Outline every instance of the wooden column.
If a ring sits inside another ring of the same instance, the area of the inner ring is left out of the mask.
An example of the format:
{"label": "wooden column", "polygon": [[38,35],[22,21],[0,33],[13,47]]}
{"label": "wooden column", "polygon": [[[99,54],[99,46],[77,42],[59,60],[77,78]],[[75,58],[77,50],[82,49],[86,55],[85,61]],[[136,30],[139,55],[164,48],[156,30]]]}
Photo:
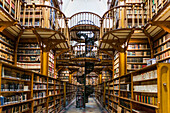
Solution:
{"label": "wooden column", "polygon": [[105,99],[106,89],[106,82],[104,82],[104,86],[103,99],[103,104],[104,108],[106,103],[105,102],[106,97]]}
{"label": "wooden column", "polygon": [[49,56],[49,52],[47,51],[43,51],[42,54],[42,60],[41,64],[42,66],[41,67],[43,68],[41,70],[43,71],[41,71],[43,75],[47,75],[48,77],[48,64]]}
{"label": "wooden column", "polygon": [[64,107],[66,107],[66,82],[64,82]]}
{"label": "wooden column", "polygon": [[112,80],[114,77],[114,56],[112,59]]}
{"label": "wooden column", "polygon": [[72,79],[71,81],[72,77],[72,74],[69,74],[69,83],[72,83]]}
{"label": "wooden column", "polygon": [[103,83],[102,82],[102,74],[99,74],[99,84]]}
{"label": "wooden column", "polygon": [[125,74],[126,72],[126,53],[124,52],[120,52],[119,56],[120,54],[119,58],[120,56],[119,67],[119,75],[121,76]]}

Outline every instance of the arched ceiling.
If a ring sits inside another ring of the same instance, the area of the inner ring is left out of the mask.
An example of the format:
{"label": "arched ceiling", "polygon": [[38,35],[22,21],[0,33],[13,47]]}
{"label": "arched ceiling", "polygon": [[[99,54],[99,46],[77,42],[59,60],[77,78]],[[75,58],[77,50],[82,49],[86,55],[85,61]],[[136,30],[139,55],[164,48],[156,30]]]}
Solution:
{"label": "arched ceiling", "polygon": [[70,17],[74,14],[80,12],[84,12],[89,11],[97,14],[101,16],[107,11],[107,0],[63,0],[63,4],[61,9],[62,11],[66,16],[66,17]]}

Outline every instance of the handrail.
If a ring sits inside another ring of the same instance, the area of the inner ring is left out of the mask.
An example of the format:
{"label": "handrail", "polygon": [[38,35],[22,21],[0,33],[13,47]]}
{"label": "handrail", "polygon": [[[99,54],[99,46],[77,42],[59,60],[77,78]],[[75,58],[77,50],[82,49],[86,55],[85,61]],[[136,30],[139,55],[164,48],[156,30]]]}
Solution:
{"label": "handrail", "polygon": [[71,28],[77,25],[93,25],[99,27],[100,27],[100,23],[101,17],[98,15],[94,13],[90,12],[80,12],[78,13],[77,13],[73,15],[69,18],[68,17],[69,22],[68,25],[69,23],[69,28]]}
{"label": "handrail", "polygon": [[143,4],[133,4],[131,5],[122,5],[115,7],[114,7],[106,12],[103,16],[102,19],[102,25],[101,29],[102,35],[101,35],[102,37],[104,32],[105,33],[115,29],[126,28],[131,28],[135,27],[140,28],[145,25],[143,24],[146,23],[147,16],[146,11],[146,10],[143,6]]}
{"label": "handrail", "polygon": [[19,20],[20,12],[22,1],[23,0],[13,0],[15,1],[11,0],[0,0],[0,4],[3,9],[10,14],[10,16],[14,19],[15,19]]}
{"label": "handrail", "polygon": [[25,2],[22,7],[20,21],[21,25],[27,27],[36,27],[50,29],[58,31],[68,38],[69,36],[67,23],[66,16],[58,9],[54,7],[46,5],[37,5],[33,4],[31,5],[27,5]]}
{"label": "handrail", "polygon": [[148,18],[147,16],[148,19],[146,20],[152,20],[159,12],[167,3],[170,3],[170,0],[153,0],[155,1],[151,0],[146,0],[145,5],[146,10],[147,8],[147,12]]}
{"label": "handrail", "polygon": [[73,49],[71,58],[86,58],[84,57],[89,58],[98,58],[99,51],[98,50],[98,46],[90,45],[75,45],[77,46],[73,46]]}
{"label": "handrail", "polygon": [[151,0],[146,0],[145,2],[139,3],[132,3],[132,4],[116,6],[105,12],[103,16],[102,17],[101,24],[102,22],[101,31],[101,35],[102,37],[104,32],[105,33],[115,29],[126,28],[131,28],[135,27],[136,28],[140,28],[146,24],[149,20],[153,19],[164,6],[170,2],[169,0],[159,0],[154,2]]}

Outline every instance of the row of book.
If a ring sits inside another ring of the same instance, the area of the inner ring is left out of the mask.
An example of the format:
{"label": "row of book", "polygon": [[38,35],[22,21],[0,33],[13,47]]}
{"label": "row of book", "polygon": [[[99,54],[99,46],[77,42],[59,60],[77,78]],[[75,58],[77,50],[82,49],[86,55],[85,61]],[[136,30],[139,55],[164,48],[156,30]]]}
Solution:
{"label": "row of book", "polygon": [[170,59],[168,59],[163,61],[161,62],[163,63],[170,63]]}
{"label": "row of book", "polygon": [[40,54],[40,50],[19,50],[17,51],[19,55],[22,54],[20,55],[24,54],[28,54],[29,56],[29,54],[34,55],[39,55]]}
{"label": "row of book", "polygon": [[43,1],[45,0],[33,0],[35,1],[29,0],[21,0],[27,3],[28,4],[34,4],[32,3],[38,4],[42,4],[42,6],[44,2]]}
{"label": "row of book", "polygon": [[42,84],[33,84],[33,90],[46,90],[47,86],[48,85]]}
{"label": "row of book", "polygon": [[40,69],[41,65],[40,63],[23,63],[17,62],[17,66],[20,67],[28,69]]}
{"label": "row of book", "polygon": [[145,1],[143,0],[126,0],[126,3],[143,3]]}
{"label": "row of book", "polygon": [[44,77],[42,77],[37,75],[35,76],[34,77],[34,82],[39,83],[47,83],[47,79]]}
{"label": "row of book", "polygon": [[135,100],[141,102],[154,105],[157,105],[157,97],[151,96],[141,95],[135,94]]}
{"label": "row of book", "polygon": [[162,60],[166,58],[169,58],[170,54],[170,50],[168,51],[167,51],[160,55],[156,56],[156,59],[157,61]]}
{"label": "row of book", "polygon": [[40,61],[40,56],[17,56],[17,60],[20,62],[25,61]]}
{"label": "row of book", "polygon": [[54,63],[50,62],[49,61],[49,66],[52,68],[54,68]]}
{"label": "row of book", "polygon": [[108,55],[102,55],[102,60],[112,60],[112,58]]}
{"label": "row of book", "polygon": [[49,78],[48,83],[53,84],[54,84],[54,80],[52,79],[50,79]]}
{"label": "row of book", "polygon": [[[123,90],[123,93],[121,89],[120,93],[120,97],[124,97],[130,99],[131,99],[131,92],[124,92]],[[125,89],[125,91],[126,91],[126,90]]]}
{"label": "row of book", "polygon": [[21,72],[17,72],[16,70],[12,70],[8,68],[4,68],[3,66],[2,71],[2,77],[13,78],[14,79],[23,80],[30,81],[31,80],[31,76]]}
{"label": "row of book", "polygon": [[117,52],[114,56],[114,60],[118,58],[119,56],[119,52]]}
{"label": "row of book", "polygon": [[48,95],[54,95],[54,91],[48,91]]}
{"label": "row of book", "polygon": [[143,63],[147,63],[147,60],[151,59],[149,58],[127,58],[127,62],[132,62]]}
{"label": "row of book", "polygon": [[131,85],[129,84],[123,84],[125,85],[120,85],[120,90],[123,91],[130,91],[131,89]]}
{"label": "row of book", "polygon": [[46,113],[46,106],[44,105],[40,105],[42,106],[38,106],[34,107],[34,108],[33,112],[36,113]]}
{"label": "row of book", "polygon": [[114,88],[114,90],[119,90],[119,85],[115,85]]}
{"label": "row of book", "polygon": [[48,70],[48,75],[52,77],[54,77],[54,68],[49,67]]}
{"label": "row of book", "polygon": [[141,49],[149,49],[151,47],[147,44],[135,44],[131,45],[128,45],[128,50],[133,49],[138,49],[136,50]]}
{"label": "row of book", "polygon": [[114,79],[114,84],[119,84],[119,79],[115,80]]}
{"label": "row of book", "polygon": [[120,100],[120,105],[124,106],[125,107],[130,109],[130,101],[125,100],[121,99]]}
{"label": "row of book", "polygon": [[154,47],[157,47],[170,39],[170,34],[168,34],[164,36],[163,37],[158,39],[158,40],[154,42]]}
{"label": "row of book", "polygon": [[13,55],[8,54],[0,51],[0,58],[7,59],[5,60],[13,61]]}
{"label": "row of book", "polygon": [[157,84],[152,84],[154,85],[137,85],[133,86],[134,90],[134,91],[139,92],[150,92],[157,93]]}
{"label": "row of book", "polygon": [[53,84],[49,84],[48,87],[48,89],[54,89],[54,85]]}
{"label": "row of book", "polygon": [[3,108],[1,113],[21,113],[27,111],[29,111],[31,107],[31,104],[29,103],[25,103],[21,105],[14,105],[9,107]]}
{"label": "row of book", "polygon": [[43,91],[39,92],[34,92],[33,95],[33,99],[40,98],[42,98],[46,96],[46,91]]}
{"label": "row of book", "polygon": [[151,71],[144,73],[134,76],[133,77],[133,81],[138,81],[152,79],[157,78],[157,70],[152,70],[154,71]]}
{"label": "row of book", "polygon": [[29,91],[29,86],[26,85],[22,83],[23,84],[19,83],[4,83],[6,84],[1,84],[1,91]]}
{"label": "row of book", "polygon": [[170,42],[167,42],[167,43],[155,49],[154,52],[156,54],[161,52],[170,48]]}
{"label": "row of book", "polygon": [[3,36],[3,35],[0,34],[0,40],[4,42],[5,43],[6,43],[12,47],[14,47],[14,41],[12,41],[12,40],[8,38]]}
{"label": "row of book", "polygon": [[18,45],[20,50],[20,48],[39,48],[39,45],[37,44],[20,44]]}
{"label": "row of book", "polygon": [[122,107],[118,106],[117,109],[118,113],[130,113],[130,111]]}
{"label": "row of book", "polygon": [[41,104],[46,103],[47,100],[45,99],[38,99],[40,100],[35,100],[33,104],[34,104],[34,106],[40,105]]}
{"label": "row of book", "polygon": [[0,49],[4,51],[8,52],[12,54],[14,53],[14,49],[9,47],[2,43],[0,43]]}
{"label": "row of book", "polygon": [[120,78],[120,82],[121,84],[131,82],[131,76],[127,76],[127,77]]}
{"label": "row of book", "polygon": [[7,96],[0,96],[0,98],[1,106],[13,103],[17,103],[22,102],[27,100],[27,94],[25,93],[21,93],[23,94],[18,94]]}
{"label": "row of book", "polygon": [[148,65],[141,65],[131,64],[127,64],[127,69],[130,69],[128,70],[133,69],[133,70],[136,69],[136,70],[139,69],[146,67]]}
{"label": "row of book", "polygon": [[135,51],[132,52],[128,51],[127,54],[127,56],[146,56],[150,55],[150,52],[144,51],[139,51],[141,52]]}

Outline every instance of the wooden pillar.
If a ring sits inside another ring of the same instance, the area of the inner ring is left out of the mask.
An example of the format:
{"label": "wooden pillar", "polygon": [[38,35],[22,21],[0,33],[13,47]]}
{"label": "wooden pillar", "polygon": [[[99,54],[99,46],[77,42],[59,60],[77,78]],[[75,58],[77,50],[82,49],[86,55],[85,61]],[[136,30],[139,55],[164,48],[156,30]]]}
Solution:
{"label": "wooden pillar", "polygon": [[102,74],[99,74],[99,84],[103,83],[102,82]]}
{"label": "wooden pillar", "polygon": [[104,82],[104,86],[103,99],[103,105],[105,108],[105,100],[106,88],[106,82]]}
{"label": "wooden pillar", "polygon": [[112,58],[112,80],[114,77],[114,58]]}
{"label": "wooden pillar", "polygon": [[47,75],[48,77],[48,64],[49,56],[49,52],[45,51],[43,51],[42,54],[42,60],[41,64],[42,66],[41,67],[43,68],[41,70],[43,71],[41,71],[43,75]]}
{"label": "wooden pillar", "polygon": [[72,83],[72,74],[69,74],[69,83]]}
{"label": "wooden pillar", "polygon": [[64,82],[64,107],[66,107],[66,82]]}
{"label": "wooden pillar", "polygon": [[119,75],[121,76],[125,74],[126,74],[126,53],[124,52],[120,52],[119,56],[120,55],[119,69]]}

